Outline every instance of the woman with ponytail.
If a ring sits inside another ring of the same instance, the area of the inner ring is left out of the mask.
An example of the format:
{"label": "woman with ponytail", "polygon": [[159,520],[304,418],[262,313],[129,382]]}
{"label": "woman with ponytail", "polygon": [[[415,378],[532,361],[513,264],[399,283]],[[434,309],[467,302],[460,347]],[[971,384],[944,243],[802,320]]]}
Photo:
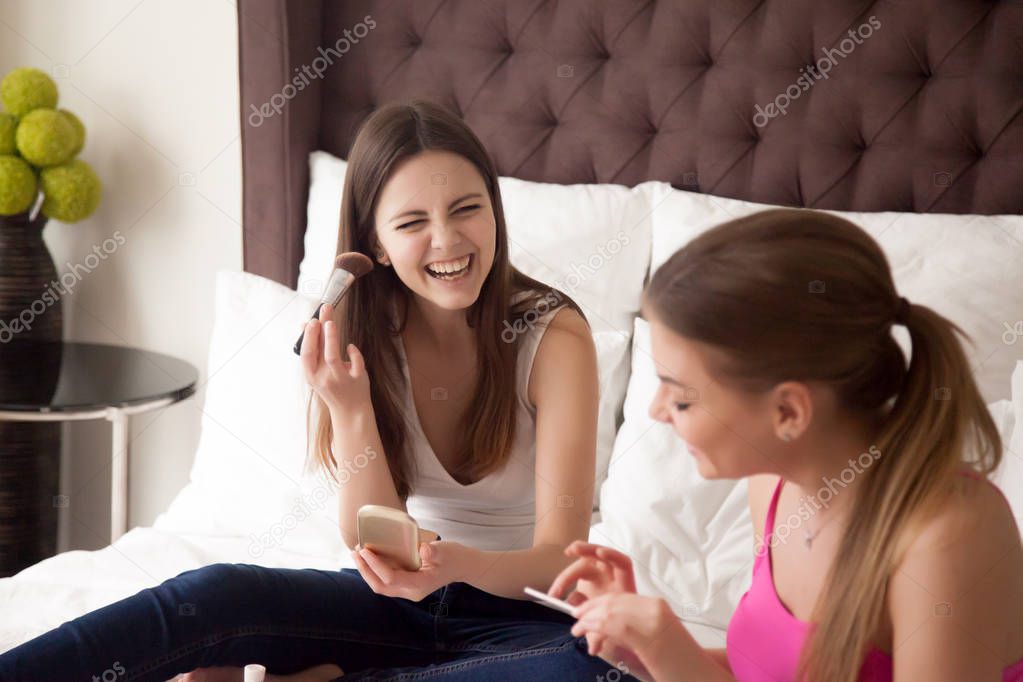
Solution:
{"label": "woman with ponytail", "polygon": [[[566,551],[578,560],[561,574],[549,591],[557,596],[578,579],[569,600],[577,605],[573,634],[586,635],[591,653],[628,666],[633,675],[655,680],[1023,680],[1023,548],[1013,514],[999,490],[985,478],[1000,464],[1002,446],[959,341],[964,332],[928,307],[912,303],[897,293],[884,253],[867,233],[842,218],[813,211],[783,208],[727,222],[690,242],[657,270],[644,297],[644,315],[650,321],[652,351],[661,383],[649,411],[656,420],[671,424],[706,478],[749,478],[751,513],[758,536],[752,583],[729,623],[726,650],[702,650],[661,600],[636,595],[630,561],[617,551],[579,542]],[[891,332],[895,324],[907,328],[912,346],[908,365]]]}

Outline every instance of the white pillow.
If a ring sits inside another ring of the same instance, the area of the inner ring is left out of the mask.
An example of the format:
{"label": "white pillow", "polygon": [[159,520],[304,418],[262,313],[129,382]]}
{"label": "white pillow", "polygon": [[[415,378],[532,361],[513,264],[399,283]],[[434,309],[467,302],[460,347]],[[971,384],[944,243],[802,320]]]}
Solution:
{"label": "white pillow", "polygon": [[629,377],[629,338],[615,332],[598,332],[592,333],[597,355],[600,393],[599,398],[594,496],[592,506],[593,510],[599,509],[600,489],[607,475],[620,417],[620,409]]}
{"label": "white pillow", "polygon": [[997,411],[994,406],[989,405],[1003,438],[1004,451],[1002,464],[991,478],[1004,493],[1009,500],[1023,537],[1023,361],[1018,361],[1011,378],[1012,392],[1012,401],[999,401]]}
{"label": "white pillow", "polygon": [[615,331],[627,338],[631,336],[633,320],[638,313],[643,286],[649,263],[651,226],[649,199],[645,192],[614,185],[563,185],[529,182],[512,178],[500,178],[500,187],[509,235],[511,261],[520,271],[567,294],[583,307],[593,331]]}
{"label": "white pillow", "polygon": [[189,482],[153,526],[174,532],[250,537],[249,552],[256,560],[269,548],[278,547],[310,555],[349,558],[340,535],[335,486],[322,475],[303,475],[306,447],[306,406],[309,394],[299,358],[291,349],[318,301],[258,275],[241,272],[219,271],[217,277],[215,317],[209,352],[208,375],[200,438]]}
{"label": "white pillow", "polygon": [[[509,233],[511,262],[522,272],[566,293],[583,308],[598,344],[601,384],[601,425],[598,431],[596,504],[600,484],[604,479],[628,377],[628,346],[650,258],[650,206],[647,192],[616,185],[563,185],[529,182],[511,178],[498,179]],[[304,257],[300,265],[298,291],[317,297],[329,273],[336,247],[346,162],[320,150],[310,154],[310,191]],[[609,334],[618,334],[621,343],[613,343]]]}
{"label": "white pillow", "polygon": [[[866,213],[827,211],[859,225],[877,240],[888,258],[899,293],[915,303],[927,305],[961,326],[975,343],[964,346],[984,398],[988,402],[1010,397],[1008,378],[1023,353],[1023,216],[995,216],[899,213]],[[679,190],[663,182],[646,182],[638,188],[649,193],[653,209],[651,274],[682,246],[706,230],[725,221],[777,207]],[[898,325],[894,336],[908,353],[908,334]]]}
{"label": "white pillow", "polygon": [[323,151],[315,151],[310,154],[310,188],[307,209],[307,228],[304,235],[304,257],[300,263],[297,290],[306,295],[319,297],[328,278],[332,271],[340,223],[340,213],[347,162]]}

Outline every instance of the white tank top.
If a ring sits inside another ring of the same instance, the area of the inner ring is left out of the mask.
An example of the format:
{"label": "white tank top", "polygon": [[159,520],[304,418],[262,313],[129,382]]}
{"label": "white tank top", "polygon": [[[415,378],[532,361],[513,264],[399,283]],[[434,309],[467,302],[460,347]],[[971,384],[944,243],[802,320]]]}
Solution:
{"label": "white tank top", "polygon": [[535,406],[530,403],[527,392],[533,360],[548,323],[558,308],[544,312],[524,333],[520,340],[516,369],[516,389],[517,401],[516,428],[509,459],[504,467],[469,485],[462,485],[449,474],[438,459],[424,433],[414,403],[404,346],[399,334],[397,342],[407,389],[405,399],[410,451],[415,458],[417,470],[413,483],[413,491],[407,501],[407,511],[424,528],[435,531],[445,540],[452,540],[482,550],[512,550],[532,547],[535,521]]}

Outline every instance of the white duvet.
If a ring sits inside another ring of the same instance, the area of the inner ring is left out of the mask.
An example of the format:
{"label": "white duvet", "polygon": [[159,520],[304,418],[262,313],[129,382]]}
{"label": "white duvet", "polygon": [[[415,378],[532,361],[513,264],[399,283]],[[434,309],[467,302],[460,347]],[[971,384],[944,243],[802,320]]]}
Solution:
{"label": "white duvet", "polygon": [[62,553],[31,566],[13,577],[0,580],[0,651],[6,651],[73,618],[136,593],[185,571],[218,562],[256,563],[287,568],[337,568],[337,561],[331,557],[300,554],[283,548],[271,548],[257,561],[248,556],[249,539],[239,537],[178,534],[151,527],[138,527],[131,530],[111,545],[96,551],[75,550]]}

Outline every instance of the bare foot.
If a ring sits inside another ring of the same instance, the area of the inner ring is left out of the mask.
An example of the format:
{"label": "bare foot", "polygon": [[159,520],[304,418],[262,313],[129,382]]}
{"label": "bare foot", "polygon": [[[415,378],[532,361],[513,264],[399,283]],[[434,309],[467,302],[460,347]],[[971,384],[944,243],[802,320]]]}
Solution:
{"label": "bare foot", "polygon": [[[276,675],[268,673],[265,677],[265,682],[327,682],[343,674],[342,669],[335,664],[323,664],[289,675]],[[219,667],[200,668],[174,678],[174,682],[239,682],[243,679],[244,673],[243,667]]]}

